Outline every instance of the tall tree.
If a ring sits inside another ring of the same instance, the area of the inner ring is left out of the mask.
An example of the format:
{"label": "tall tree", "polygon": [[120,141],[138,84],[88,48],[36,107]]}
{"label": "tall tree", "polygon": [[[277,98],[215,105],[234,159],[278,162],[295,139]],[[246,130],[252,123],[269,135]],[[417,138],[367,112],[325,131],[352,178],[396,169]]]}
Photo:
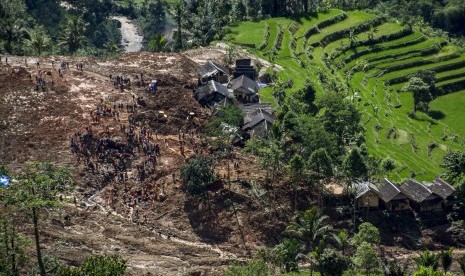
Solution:
{"label": "tall tree", "polygon": [[184,0],[178,0],[174,2],[173,8],[174,18],[177,26],[177,30],[175,34],[175,42],[174,49],[176,50],[180,50],[184,49],[183,38],[183,25],[185,17],[186,12]]}
{"label": "tall tree", "polygon": [[26,24],[25,20],[27,16],[26,12],[26,8],[23,1],[19,0],[0,0],[0,37],[6,40],[5,48],[8,53],[13,53],[13,46],[14,42],[18,42],[22,35],[24,28]]}
{"label": "tall tree", "polygon": [[349,182],[364,180],[368,179],[368,169],[362,156],[358,148],[353,148],[349,153],[343,163],[343,168],[345,176]]}
{"label": "tall tree", "polygon": [[446,180],[455,183],[461,182],[460,181],[465,178],[465,153],[457,151],[449,151],[444,157],[443,161],[441,165],[446,171],[442,175]]}
{"label": "tall tree", "polygon": [[17,177],[18,182],[11,187],[12,191],[11,196],[15,199],[15,203],[18,207],[26,212],[29,212],[32,218],[34,229],[34,237],[36,249],[36,253],[39,270],[41,276],[45,276],[47,274],[40,244],[40,236],[39,223],[41,216],[41,212],[46,209],[48,210],[58,206],[57,197],[58,193],[63,193],[69,190],[72,185],[72,181],[70,177],[70,173],[68,169],[56,169],[51,163],[40,163],[36,162],[29,165],[23,174]]}
{"label": "tall tree", "polygon": [[35,29],[28,31],[27,30],[28,38],[25,39],[25,43],[27,47],[28,47],[40,56],[43,52],[43,51],[49,47],[50,43],[50,37],[44,32],[46,31],[41,28],[36,27]]}
{"label": "tall tree", "polygon": [[413,92],[414,104],[413,111],[415,114],[417,110],[428,112],[429,108],[429,102],[433,99],[430,91],[430,87],[420,78],[416,77],[411,77],[401,90],[406,91]]}
{"label": "tall tree", "polygon": [[67,19],[63,25],[63,30],[59,38],[59,45],[66,47],[69,52],[73,54],[87,41],[85,34],[88,23],[85,22],[81,16],[72,16]]}

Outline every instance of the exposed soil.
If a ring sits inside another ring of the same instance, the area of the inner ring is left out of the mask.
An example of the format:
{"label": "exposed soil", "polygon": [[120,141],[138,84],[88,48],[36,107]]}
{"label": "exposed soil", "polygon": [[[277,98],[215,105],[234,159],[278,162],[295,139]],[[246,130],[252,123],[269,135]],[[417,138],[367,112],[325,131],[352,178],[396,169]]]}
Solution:
{"label": "exposed soil", "polygon": [[[258,215],[248,216],[246,206],[257,208],[243,189],[237,177],[263,182],[265,173],[258,168],[252,157],[243,155],[237,148],[234,161],[239,163],[240,167],[230,172],[233,188],[229,190],[223,187],[227,171],[227,160],[220,162],[218,169],[221,179],[215,187],[208,202],[186,197],[185,192],[180,189],[179,168],[198,151],[198,154],[210,154],[214,149],[209,148],[197,133],[210,116],[210,111],[201,107],[192,97],[192,89],[196,81],[195,69],[198,65],[181,54],[157,54],[141,53],[124,55],[114,60],[95,60],[88,58],[67,58],[71,68],[64,70],[64,77],[59,77],[57,69],[61,58],[26,59],[27,67],[23,58],[10,56],[8,66],[2,65],[0,73],[0,129],[0,161],[14,171],[19,170],[25,162],[35,160],[50,161],[59,165],[73,167],[73,174],[77,187],[75,194],[66,196],[71,203],[75,195],[79,204],[76,208],[71,204],[65,208],[70,219],[65,225],[61,216],[43,228],[43,236],[46,252],[71,265],[77,265],[89,255],[96,253],[119,253],[129,260],[129,274],[136,275],[151,273],[155,275],[177,275],[191,271],[205,271],[215,274],[232,261],[247,257],[268,239],[262,224],[254,220]],[[158,138],[154,138],[161,148],[161,155],[155,168],[142,182],[137,176],[136,167],[147,159],[146,154],[136,153],[127,168],[128,179],[124,184],[108,179],[109,164],[101,163],[97,172],[93,172],[72,154],[70,148],[71,138],[78,132],[85,132],[85,128],[91,126],[97,138],[105,136],[108,130],[110,138],[126,141],[119,125],[127,124],[131,117],[139,127],[146,126],[158,132]],[[119,121],[115,117],[103,116],[100,123],[93,122],[90,112],[100,103],[128,103],[138,102],[136,112],[120,110]],[[156,201],[138,203],[137,212],[122,201],[123,194],[137,193],[147,187],[155,187],[160,195]],[[110,82],[109,74],[129,76],[133,84],[122,92]],[[47,92],[34,92],[36,74],[46,80]],[[151,79],[157,79],[158,91],[154,96],[144,88]],[[180,152],[180,130],[187,135],[184,156]],[[83,62],[85,67],[83,73],[77,70],[74,64]],[[113,204],[109,203],[110,194],[116,190]],[[141,87],[140,78],[142,73],[145,85]],[[54,91],[50,87],[53,79]],[[40,67],[35,66],[38,60]],[[173,182],[173,172],[176,178]]]}
{"label": "exposed soil", "polygon": [[[58,76],[57,67],[63,57],[29,58],[26,66],[23,57],[9,57],[9,65],[0,64],[0,161],[14,171],[19,170],[25,162],[35,160],[50,161],[63,166],[71,166],[77,187],[74,193],[66,196],[67,203],[61,215],[55,214],[42,228],[45,252],[56,257],[63,263],[77,266],[90,254],[118,253],[128,260],[128,274],[133,275],[181,275],[185,273],[217,275],[232,261],[250,257],[263,245],[271,246],[279,242],[280,236],[293,214],[294,207],[305,209],[316,203],[315,191],[303,186],[294,193],[289,182],[275,183],[269,180],[267,172],[261,169],[254,157],[244,154],[242,149],[235,148],[230,159],[221,159],[217,165],[219,179],[210,191],[208,201],[186,196],[180,185],[180,167],[195,155],[210,155],[216,151],[199,134],[211,115],[210,110],[202,108],[193,98],[192,91],[197,81],[195,69],[207,59],[224,60],[224,50],[203,48],[180,54],[129,53],[113,59],[65,58],[71,64],[62,77]],[[134,120],[137,134],[146,126],[159,134],[152,141],[159,144],[161,153],[154,167],[143,180],[138,175],[138,166],[147,161],[148,156],[136,149],[127,162],[127,180],[122,182],[110,177],[111,163],[100,162],[97,171],[90,170],[83,160],[79,161],[70,151],[71,137],[91,126],[96,139],[107,137],[124,144],[128,141],[120,125],[127,125],[129,120]],[[419,226],[410,232],[397,228],[389,230],[390,221],[401,221],[393,218],[383,224],[383,249],[387,255],[400,259],[416,254],[417,247],[400,244],[407,235],[430,242],[433,250],[439,250],[438,241],[446,236],[445,229]],[[119,119],[113,116],[103,116],[99,124],[93,121],[90,113],[101,103],[130,105],[137,103],[134,112],[126,108],[118,109]],[[145,189],[157,194],[154,200],[141,200],[136,207],[130,207],[122,198],[132,194],[141,194]],[[335,227],[352,227],[350,212],[338,214],[332,214]],[[109,74],[128,76],[132,83],[122,91],[111,82]],[[34,92],[34,81],[40,70],[47,83],[47,92]],[[147,91],[146,85],[152,80],[157,80],[158,90],[155,96]],[[75,64],[84,62],[84,72],[77,71]],[[32,236],[31,224],[25,222],[24,229]],[[405,226],[417,219],[406,218]],[[334,189],[341,190],[337,183],[330,186]],[[360,220],[369,220],[374,218],[360,216]],[[54,80],[54,92],[48,86]],[[185,148],[183,155],[180,148],[182,142]],[[77,207],[71,202],[77,197]],[[40,61],[40,69],[34,64]]]}

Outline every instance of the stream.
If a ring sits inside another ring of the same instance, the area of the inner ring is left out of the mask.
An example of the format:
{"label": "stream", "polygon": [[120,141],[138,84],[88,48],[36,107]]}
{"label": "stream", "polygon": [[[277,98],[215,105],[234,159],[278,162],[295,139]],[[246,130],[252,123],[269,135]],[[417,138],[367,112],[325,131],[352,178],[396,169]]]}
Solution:
{"label": "stream", "polygon": [[142,42],[144,38],[140,33],[137,28],[137,27],[131,20],[126,17],[122,16],[114,16],[110,19],[118,20],[121,24],[120,30],[122,35],[122,39],[121,44],[125,52],[139,52],[142,48]]}

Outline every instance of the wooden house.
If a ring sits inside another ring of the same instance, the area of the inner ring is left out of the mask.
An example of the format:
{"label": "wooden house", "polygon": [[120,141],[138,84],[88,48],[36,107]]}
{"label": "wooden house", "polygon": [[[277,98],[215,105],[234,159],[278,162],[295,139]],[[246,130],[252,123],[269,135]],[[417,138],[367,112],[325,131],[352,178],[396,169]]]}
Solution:
{"label": "wooden house", "polygon": [[379,195],[382,201],[381,202],[384,208],[393,211],[397,211],[408,210],[410,209],[409,198],[403,194],[397,185],[386,179],[381,180],[379,186]]}
{"label": "wooden house", "polygon": [[456,190],[451,185],[440,178],[436,178],[428,187],[431,191],[438,195],[444,200],[443,203],[443,207],[451,206],[455,201],[456,199]]}
{"label": "wooden house", "polygon": [[259,88],[257,83],[253,80],[244,75],[232,80],[230,84],[230,88],[233,92],[236,99],[242,102],[247,103],[258,103],[259,100],[258,95],[258,90]]}
{"label": "wooden house", "polygon": [[197,71],[199,75],[198,85],[204,85],[208,83],[209,81],[213,80],[219,83],[228,83],[230,74],[229,70],[225,67],[221,65],[210,60],[208,60],[205,65],[197,69]]}
{"label": "wooden house", "polygon": [[213,107],[216,105],[225,101],[232,101],[233,95],[228,91],[227,87],[213,80],[211,80],[205,85],[197,88],[194,92],[194,97],[198,100],[201,105],[206,106]]}
{"label": "wooden house", "polygon": [[373,183],[365,181],[366,182],[357,182],[352,184],[355,192],[356,207],[359,208],[378,208],[379,206],[379,191],[378,189]]}
{"label": "wooden house", "polygon": [[418,211],[422,212],[440,210],[443,208],[442,205],[443,199],[439,195],[435,193],[426,186],[418,182],[413,179],[410,179],[403,184],[399,187],[402,193],[410,199],[410,205]]}
{"label": "wooden house", "polygon": [[251,137],[255,136],[259,136],[263,137],[270,131],[273,123],[274,123],[274,119],[272,115],[263,109],[259,108],[248,116],[245,119],[243,130],[248,133]]}

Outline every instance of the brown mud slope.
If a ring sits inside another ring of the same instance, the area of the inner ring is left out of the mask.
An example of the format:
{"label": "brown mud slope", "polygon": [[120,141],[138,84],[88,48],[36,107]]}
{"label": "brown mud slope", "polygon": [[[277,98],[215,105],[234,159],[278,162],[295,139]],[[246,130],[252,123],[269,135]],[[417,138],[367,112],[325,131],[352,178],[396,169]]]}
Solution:
{"label": "brown mud slope", "polygon": [[[51,57],[38,59],[28,58],[26,68],[24,58],[9,57],[9,65],[2,64],[0,70],[0,163],[5,164],[13,171],[19,170],[25,162],[35,160],[50,161],[62,166],[71,166],[77,187],[75,192],[67,197],[70,204],[76,196],[78,206],[68,205],[65,210],[70,220],[65,223],[61,217],[50,223],[44,223],[43,235],[46,252],[71,265],[77,265],[90,254],[105,253],[118,253],[128,260],[130,274],[177,275],[192,271],[204,271],[214,275],[232,261],[251,256],[256,249],[266,243],[274,243],[284,224],[275,222],[286,215],[273,211],[264,214],[263,208],[276,209],[272,202],[259,195],[251,196],[243,186],[244,179],[251,183],[262,183],[265,175],[252,157],[244,155],[240,149],[234,151],[234,160],[218,162],[217,169],[221,178],[212,190],[208,201],[190,198],[180,189],[179,168],[194,155],[210,155],[214,152],[198,134],[210,116],[210,111],[201,107],[192,97],[192,89],[197,82],[195,69],[200,66],[186,56],[201,60],[205,52],[192,52],[188,55],[142,53],[125,55],[111,60],[98,60],[90,58],[67,58],[71,69],[65,69],[62,78],[57,72],[61,57]],[[139,169],[150,157],[138,149],[126,160],[126,181],[120,181],[114,176],[112,163],[92,157],[88,160],[98,165],[98,170],[92,171],[83,157],[78,158],[71,153],[70,142],[76,133],[85,133],[90,126],[96,140],[107,138],[128,145],[127,137],[121,126],[128,128],[130,119],[134,122],[136,136],[141,135],[143,127],[158,132],[158,137],[152,136],[152,144],[159,144],[161,153],[156,165],[146,167],[146,177],[140,178]],[[94,122],[90,114],[101,104],[111,107],[115,104],[122,104],[124,108],[117,108],[118,116],[103,115],[100,122]],[[130,77],[131,85],[122,91],[110,81],[109,74]],[[146,84],[153,79],[157,80],[158,92],[153,96],[140,83],[141,73]],[[36,75],[45,79],[47,91],[34,92]],[[231,187],[225,188],[228,163],[231,169],[235,161],[240,167],[230,171]],[[76,64],[83,62],[84,72],[77,71]],[[142,194],[148,195],[134,204],[132,200]],[[262,192],[259,184],[255,184],[258,192]],[[286,199],[278,205],[288,205]],[[52,59],[56,63],[52,69]]]}
{"label": "brown mud slope", "polygon": [[[78,265],[90,254],[117,253],[128,259],[128,275],[179,275],[198,272],[208,275],[219,275],[224,267],[234,261],[249,257],[261,246],[277,244],[296,206],[301,211],[316,203],[315,193],[307,186],[302,186],[294,192],[289,182],[265,181],[267,173],[259,168],[259,162],[239,149],[234,148],[230,159],[219,158],[215,170],[220,177],[205,200],[188,197],[180,187],[180,167],[196,155],[212,156],[216,152],[199,133],[210,117],[210,111],[203,108],[192,98],[192,89],[197,82],[195,69],[209,57],[220,62],[224,57],[224,50],[197,49],[180,54],[131,53],[113,59],[67,58],[71,68],[64,70],[64,76],[60,77],[56,69],[62,57],[29,58],[25,67],[24,58],[9,57],[10,65],[0,64],[0,164],[5,164],[13,171],[19,170],[25,162],[34,160],[51,161],[59,165],[72,167],[77,190],[65,197],[68,203],[62,215],[54,214],[54,219],[43,222],[42,235],[46,254],[51,254],[65,264]],[[148,139],[150,146],[158,145],[160,149],[155,165],[150,163],[150,154],[139,148],[130,149],[119,157],[125,168],[117,172],[115,159],[96,156],[85,157],[85,150],[79,157],[71,152],[71,139],[78,133],[83,134],[90,128],[93,134],[91,140],[95,145],[104,140],[127,150],[129,146],[128,130],[131,122],[136,137],[146,136],[143,130],[148,128],[153,134]],[[116,104],[118,115],[102,115],[98,123],[91,118],[99,105],[113,109]],[[110,81],[109,75],[123,75],[131,79],[131,85],[122,90]],[[141,73],[146,84],[156,78],[159,91],[153,96],[141,85]],[[36,74],[44,78],[47,84],[47,92],[34,92]],[[393,243],[382,248],[396,257],[407,254]],[[350,226],[351,217],[341,215],[341,220],[333,223]],[[428,237],[424,229],[418,229],[413,236]],[[31,225],[27,223],[21,226],[32,237]],[[84,72],[76,70],[76,64],[83,62]],[[389,239],[395,241],[400,234],[396,233]],[[54,91],[50,86],[53,79]]]}

